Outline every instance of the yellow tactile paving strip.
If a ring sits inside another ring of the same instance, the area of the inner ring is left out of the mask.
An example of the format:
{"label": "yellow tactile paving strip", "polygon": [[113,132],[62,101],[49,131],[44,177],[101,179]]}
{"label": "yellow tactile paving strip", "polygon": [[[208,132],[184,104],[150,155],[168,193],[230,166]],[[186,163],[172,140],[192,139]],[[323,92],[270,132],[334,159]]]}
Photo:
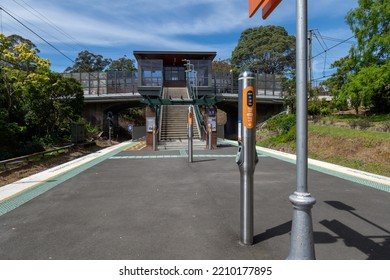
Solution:
{"label": "yellow tactile paving strip", "polygon": [[138,151],[144,149],[146,146],[146,141],[142,141],[132,146],[127,149],[123,150],[126,151]]}

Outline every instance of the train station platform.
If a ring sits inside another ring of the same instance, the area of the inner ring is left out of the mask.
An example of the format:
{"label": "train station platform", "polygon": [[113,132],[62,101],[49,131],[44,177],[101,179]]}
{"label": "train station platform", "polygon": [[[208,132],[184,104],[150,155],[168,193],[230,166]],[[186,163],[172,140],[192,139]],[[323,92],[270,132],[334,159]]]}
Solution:
{"label": "train station platform", "polygon": [[[287,198],[296,190],[294,157],[264,149],[258,148],[259,159],[254,176],[254,246],[240,246],[239,241],[239,171],[235,161],[237,149],[231,141],[220,141],[218,149],[213,150],[201,149],[194,150],[194,163],[188,163],[188,155],[185,147],[155,151],[148,150],[136,142],[126,142],[48,170],[0,188],[0,260],[46,260],[50,259],[73,260],[239,260],[284,260],[289,253],[292,212],[292,205]],[[390,179],[372,174],[364,178],[357,172],[336,171],[312,161],[309,173],[309,191],[317,201],[312,210],[316,258],[322,260],[345,260],[390,259]]]}

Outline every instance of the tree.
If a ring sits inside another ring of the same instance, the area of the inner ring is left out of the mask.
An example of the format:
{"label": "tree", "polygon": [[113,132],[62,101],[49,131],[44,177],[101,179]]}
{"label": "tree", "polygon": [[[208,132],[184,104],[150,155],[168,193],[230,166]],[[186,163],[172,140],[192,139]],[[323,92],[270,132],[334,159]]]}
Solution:
{"label": "tree", "polygon": [[296,75],[295,71],[292,71],[290,77],[284,76],[283,75],[281,86],[282,84],[283,97],[284,107],[286,107],[289,114],[295,114],[296,112]]}
{"label": "tree", "polygon": [[373,111],[382,112],[388,112],[390,103],[388,100],[389,96],[388,90],[390,82],[387,75],[381,71],[388,71],[388,65],[390,56],[390,2],[385,0],[359,0],[359,6],[348,13],[346,19],[352,31],[357,39],[357,45],[351,47],[349,55],[335,62],[333,66],[337,67],[337,71],[326,83],[334,95],[341,100],[348,100],[357,113],[360,106],[372,107]]}
{"label": "tree", "polygon": [[246,69],[268,74],[281,74],[295,69],[295,36],[290,36],[284,28],[279,26],[262,26],[255,28],[249,28],[242,32],[238,43],[232,54],[231,62],[234,67],[241,72]]}
{"label": "tree", "polygon": [[[25,86],[29,83],[38,83],[45,80],[49,71],[50,62],[37,56],[35,49],[30,49],[31,45],[22,40],[17,44],[9,39],[4,34],[0,33],[1,72],[0,73],[4,95],[2,98],[2,104],[6,109],[9,117],[18,115],[19,106],[20,106],[23,93]],[[27,67],[23,66],[30,65]]]}
{"label": "tree", "polygon": [[228,73],[232,70],[232,66],[229,59],[225,59],[223,60],[217,60],[212,62],[212,72],[223,72]]}
{"label": "tree", "polygon": [[[25,146],[26,143],[34,139],[39,139],[48,136],[62,137],[70,135],[70,125],[72,121],[77,121],[81,116],[83,105],[83,92],[80,84],[75,79],[65,79],[61,75],[50,72],[50,62],[38,56],[32,43],[28,43],[21,37],[16,41],[11,39],[0,33],[0,62],[1,66],[0,77],[0,157],[16,155],[10,152]],[[29,65],[32,67],[20,67],[24,65]],[[31,150],[27,152],[35,152]]]}
{"label": "tree", "polygon": [[373,104],[373,100],[376,94],[380,93],[384,95],[381,104],[376,104],[379,106],[387,105],[387,111],[390,104],[389,96],[390,88],[389,89],[390,81],[390,62],[388,59],[387,63],[381,66],[371,66],[362,68],[357,74],[353,74],[349,76],[349,81],[343,85],[341,91],[345,98],[349,99],[352,106],[355,110],[356,114],[358,114],[359,105],[360,107],[362,105],[368,108]]}
{"label": "tree", "polygon": [[113,60],[110,65],[108,69],[108,71],[136,71],[135,62],[133,59],[128,59],[125,55],[124,57],[120,58],[117,60]]}
{"label": "tree", "polygon": [[100,72],[106,69],[109,64],[110,66],[111,60],[112,59],[106,59],[101,55],[96,55],[86,50],[81,52],[80,52],[77,57],[73,66],[66,69],[65,72],[69,72],[73,73],[78,72]]}
{"label": "tree", "polygon": [[359,6],[348,13],[346,19],[358,42],[357,45],[352,47],[350,51],[351,56],[357,59],[361,67],[364,67],[372,65],[382,65],[389,59],[390,51],[390,2],[387,0],[359,0]]}
{"label": "tree", "polygon": [[60,138],[70,135],[71,123],[79,120],[81,116],[83,108],[83,91],[79,82],[72,78],[63,78],[59,73],[50,73],[48,82],[28,85],[26,96],[26,105],[29,109],[25,118],[28,125],[35,136],[42,137],[47,137],[47,136]]}
{"label": "tree", "polygon": [[22,37],[22,36],[15,34],[8,36],[8,38],[13,46],[15,46],[21,44],[26,43],[29,49],[35,51],[35,53],[39,53],[40,52],[39,50],[33,42],[28,39]]}

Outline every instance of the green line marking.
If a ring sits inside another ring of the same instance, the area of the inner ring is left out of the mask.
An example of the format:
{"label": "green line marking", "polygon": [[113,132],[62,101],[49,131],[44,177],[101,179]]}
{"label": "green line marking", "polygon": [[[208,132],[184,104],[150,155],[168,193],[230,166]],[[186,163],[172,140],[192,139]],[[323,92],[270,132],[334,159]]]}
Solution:
{"label": "green line marking", "polygon": [[[189,156],[187,155],[155,155],[153,156],[113,156],[108,159],[114,160],[127,159],[157,159],[176,158],[185,158]],[[204,154],[199,154],[197,155],[193,155],[193,157],[202,158],[202,157],[207,158],[234,158],[237,156],[235,155],[224,155]],[[258,155],[261,157],[267,157],[264,155]]]}
{"label": "green line marking", "polygon": [[27,202],[40,195],[46,192],[60,184],[84,171],[105,160],[115,155],[123,150],[128,148],[136,144],[138,144],[134,142],[114,150],[104,155],[102,155],[88,162],[56,176],[50,178],[44,181],[29,189],[1,202],[0,203],[0,216],[1,216],[11,211]]}
{"label": "green line marking", "polygon": [[[390,192],[390,185],[387,185],[372,181],[361,178],[341,172],[337,171],[311,164],[308,164],[308,168],[310,169],[336,177],[349,181],[350,181],[366,186],[387,192]],[[264,151],[260,151],[262,152],[258,152],[258,154],[260,153],[276,159],[280,160],[294,164],[296,164],[296,161],[292,159],[284,157],[280,155],[276,155],[272,153],[268,153]],[[227,143],[232,145],[237,146],[237,142],[233,141],[224,141]]]}

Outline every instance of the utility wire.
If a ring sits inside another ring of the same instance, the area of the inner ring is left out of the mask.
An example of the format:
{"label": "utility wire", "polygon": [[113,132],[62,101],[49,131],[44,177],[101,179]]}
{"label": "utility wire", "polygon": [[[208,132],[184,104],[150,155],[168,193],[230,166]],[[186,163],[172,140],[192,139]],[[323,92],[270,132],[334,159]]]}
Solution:
{"label": "utility wire", "polygon": [[322,41],[326,48],[328,48],[328,47],[322,35],[319,30],[316,30],[316,31],[320,37]]}
{"label": "utility wire", "polygon": [[326,40],[338,42],[342,42],[350,44],[354,44],[357,42],[351,41],[346,41],[343,39],[334,38],[326,36],[322,36],[322,38]]}
{"label": "utility wire", "polygon": [[74,63],[74,60],[72,59],[56,47],[41,36],[33,30],[18,19],[2,7],[0,5],[0,10],[3,11],[20,24],[35,35],[42,40],[51,47],[55,50],[73,63]]}
{"label": "utility wire", "polygon": [[324,53],[325,53],[332,49],[353,38],[355,36],[352,36],[348,38],[329,48],[318,54],[312,57],[312,59],[313,59]]}
{"label": "utility wire", "polygon": [[[62,43],[75,50],[77,50],[75,47],[65,42],[63,42],[58,38],[52,34],[47,31],[50,29],[43,29],[36,25],[18,16],[18,17],[20,20],[24,20],[25,23],[35,28],[35,30],[39,30],[41,35],[43,33],[50,37],[56,41]],[[24,9],[31,14],[36,17],[43,21],[44,23],[49,24],[43,18],[36,14],[31,11],[21,4],[13,0],[14,2],[22,8]],[[51,26],[49,27],[53,28],[55,27]],[[17,16],[16,14],[13,15]]]}
{"label": "utility wire", "polygon": [[[15,3],[19,5],[38,18],[42,20],[58,32],[65,36],[69,39],[75,43],[79,46],[85,49],[85,47],[73,37],[68,33],[61,28],[59,27],[55,24],[49,19],[48,18],[33,7],[23,0],[21,0],[24,4],[30,8],[31,10],[28,9],[19,3],[15,0],[13,0]],[[61,41],[57,39],[58,38],[55,38],[59,41]],[[77,49],[75,48],[71,46],[72,48]],[[34,12],[30,11],[33,10]]]}

